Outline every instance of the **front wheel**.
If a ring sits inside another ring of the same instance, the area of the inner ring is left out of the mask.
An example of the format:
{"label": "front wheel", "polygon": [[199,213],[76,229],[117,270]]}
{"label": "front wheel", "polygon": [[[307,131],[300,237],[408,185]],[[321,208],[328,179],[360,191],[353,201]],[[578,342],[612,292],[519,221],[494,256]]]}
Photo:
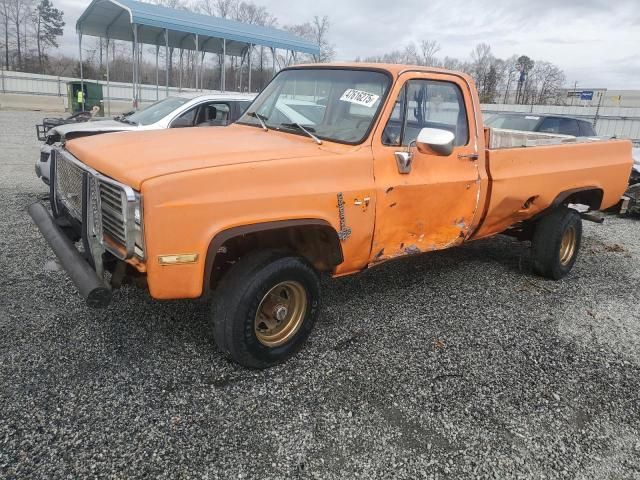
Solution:
{"label": "front wheel", "polygon": [[241,365],[253,368],[266,368],[286,360],[301,348],[313,328],[318,312],[320,301],[320,287],[318,275],[305,259],[270,250],[251,253],[239,260],[224,276],[215,294],[212,313],[213,332],[218,347]]}
{"label": "front wheel", "polygon": [[582,233],[582,219],[577,211],[564,206],[558,208],[538,221],[532,240],[532,257],[534,270],[538,275],[555,280],[561,279],[569,273],[575,263],[581,243]]}

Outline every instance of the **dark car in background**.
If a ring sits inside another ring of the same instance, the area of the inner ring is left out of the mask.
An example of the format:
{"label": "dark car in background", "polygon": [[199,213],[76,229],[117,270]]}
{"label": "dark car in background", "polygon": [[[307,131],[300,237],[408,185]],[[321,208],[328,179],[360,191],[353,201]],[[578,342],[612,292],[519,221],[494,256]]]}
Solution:
{"label": "dark car in background", "polygon": [[489,117],[485,123],[487,127],[511,130],[530,131],[535,132],[568,135],[579,137],[595,137],[597,135],[591,123],[585,120],[562,116],[552,115],[541,115],[521,113],[498,113]]}

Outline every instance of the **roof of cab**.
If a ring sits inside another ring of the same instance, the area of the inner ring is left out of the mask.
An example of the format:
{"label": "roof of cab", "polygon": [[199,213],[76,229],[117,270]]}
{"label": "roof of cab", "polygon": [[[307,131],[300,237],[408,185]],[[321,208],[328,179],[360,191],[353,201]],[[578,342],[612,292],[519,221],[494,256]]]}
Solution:
{"label": "roof of cab", "polygon": [[389,72],[395,77],[407,71],[415,71],[429,73],[433,73],[452,74],[462,76],[468,80],[471,80],[471,77],[465,73],[437,67],[403,64],[374,63],[354,62],[334,62],[330,63],[302,64],[287,67],[287,69],[322,68],[338,68],[343,69],[355,68],[360,69],[383,70]]}

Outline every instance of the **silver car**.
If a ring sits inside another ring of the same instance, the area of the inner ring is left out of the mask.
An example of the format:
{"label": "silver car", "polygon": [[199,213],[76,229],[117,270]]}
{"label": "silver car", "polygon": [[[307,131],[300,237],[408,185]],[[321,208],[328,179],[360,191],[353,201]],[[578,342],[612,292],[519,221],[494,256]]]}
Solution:
{"label": "silver car", "polygon": [[46,135],[46,142],[41,146],[40,156],[36,161],[35,169],[38,176],[48,185],[50,176],[50,154],[53,145],[71,138],[113,132],[153,130],[171,128],[217,126],[225,126],[237,120],[251,103],[255,95],[251,94],[229,93],[225,94],[217,93],[193,96],[184,95],[168,97],[134,113],[110,119],[95,118],[83,123],[72,123],[60,125],[50,129]]}

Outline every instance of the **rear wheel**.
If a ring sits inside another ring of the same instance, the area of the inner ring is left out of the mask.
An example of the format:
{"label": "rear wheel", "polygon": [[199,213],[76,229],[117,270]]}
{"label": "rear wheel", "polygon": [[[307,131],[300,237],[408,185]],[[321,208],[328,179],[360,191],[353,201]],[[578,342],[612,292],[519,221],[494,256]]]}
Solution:
{"label": "rear wheel", "polygon": [[569,273],[575,263],[581,242],[582,234],[582,220],[578,212],[565,206],[558,208],[538,221],[535,230],[532,241],[532,251],[533,269],[538,275],[555,280],[561,279]]}
{"label": "rear wheel", "polygon": [[320,288],[318,275],[305,259],[270,250],[251,253],[239,260],[224,276],[215,294],[212,315],[214,337],[219,348],[241,365],[254,368],[266,368],[286,360],[301,348],[314,326],[320,302]]}

